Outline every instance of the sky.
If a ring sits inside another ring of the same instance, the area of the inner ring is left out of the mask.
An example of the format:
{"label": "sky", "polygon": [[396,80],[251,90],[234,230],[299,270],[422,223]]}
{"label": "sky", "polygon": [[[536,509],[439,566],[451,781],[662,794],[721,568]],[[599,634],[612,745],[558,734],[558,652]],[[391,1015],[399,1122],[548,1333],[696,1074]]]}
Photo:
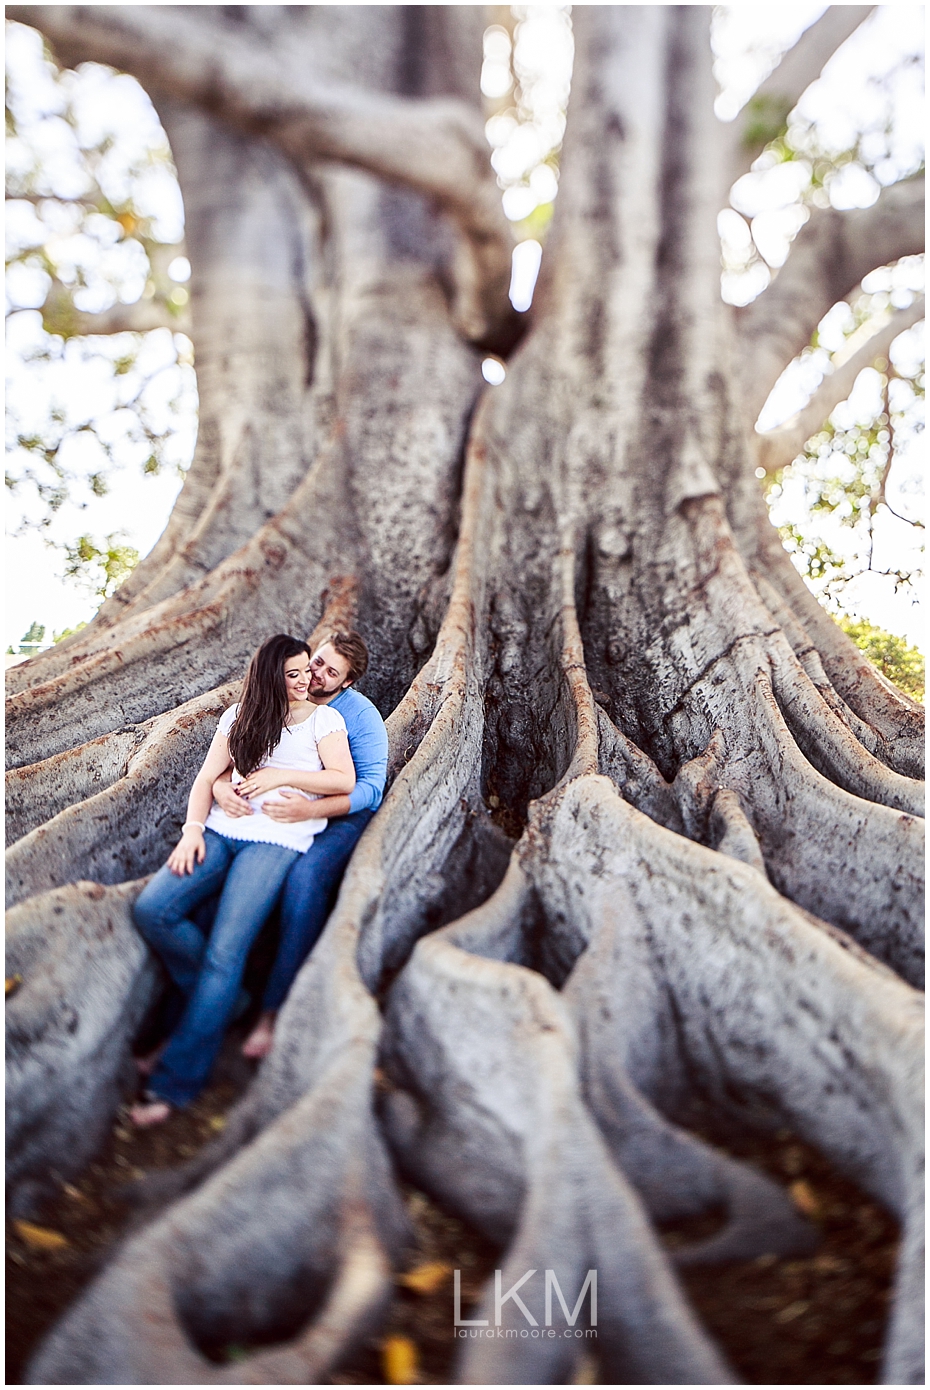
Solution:
{"label": "sky", "polygon": [[[38,311],[50,283],[44,271],[20,263],[8,276],[8,404],[19,434],[39,431],[55,408],[71,423],[94,420],[97,433],[79,430],[62,450],[63,459],[81,479],[106,468],[111,490],[98,497],[84,484],[57,513],[49,534],[60,541],[81,534],[114,535],[143,554],[158,540],[193,451],[196,428],[196,389],[190,341],[164,328],[145,336],[132,361],[113,369],[127,339],[59,339],[44,333]],[[791,239],[806,219],[804,172],[819,154],[847,149],[860,134],[872,172],[853,162],[829,187],[829,199],[838,207],[869,206],[885,184],[912,170],[920,157],[922,86],[916,65],[901,67],[901,56],[922,50],[922,9],[896,4],[879,10],[840,50],[797,107],[795,137],[810,142],[810,159],[754,172],[741,181],[721,219],[724,299],[742,304],[761,292],[788,253]],[[133,79],[90,64],[57,85],[42,62],[37,35],[14,24],[8,42],[8,77],[28,139],[10,143],[8,161],[15,175],[42,163],[43,191],[65,199],[85,192],[88,148],[96,180],[113,204],[131,195],[155,241],[180,243],[168,273],[177,305],[184,302],[183,210],[165,138],[147,96]],[[530,303],[545,228],[558,188],[557,155],[572,64],[568,6],[513,7],[520,21],[513,53],[506,31],[494,25],[486,35],[481,83],[488,105],[489,156],[501,184],[505,210],[523,239],[515,256],[512,296],[521,309]],[[721,119],[731,119],[784,51],[825,7],[809,4],[745,4],[717,9],[713,37]],[[62,575],[62,555],[29,530],[7,542],[7,597],[4,646],[16,644],[34,620],[46,627],[46,638],[91,617],[99,599]],[[114,241],[107,218],[77,227],[64,208],[52,242],[56,273],[65,283],[82,283],[74,302],[91,312],[145,293],[146,260],[134,255],[135,240]],[[843,599],[853,611],[923,646],[923,625],[911,599],[874,574],[852,585]],[[763,413],[770,426],[794,412],[830,367],[829,349],[793,364]],[[896,456],[894,494],[905,511],[919,507],[922,478],[921,438],[912,429]],[[8,237],[20,251],[48,238],[48,204],[43,205],[44,228],[29,203],[19,201],[8,215]],[[923,275],[920,264],[899,270],[897,284],[874,282],[875,304],[906,304]],[[879,546],[897,558],[914,546],[913,527],[886,517]],[[8,531],[42,512],[25,484],[8,504]],[[864,373],[846,410],[850,420],[869,408],[876,384]],[[914,329],[891,353],[908,362],[921,354]],[[158,471],[142,472],[153,432],[160,438]],[[835,316],[826,327],[839,347],[851,326]],[[491,362],[484,375],[493,384],[503,379],[504,367]],[[775,509],[787,515],[793,503],[789,486]],[[831,544],[848,542],[836,520]],[[899,65],[891,87],[877,80]],[[128,406],[137,400],[145,429]]]}

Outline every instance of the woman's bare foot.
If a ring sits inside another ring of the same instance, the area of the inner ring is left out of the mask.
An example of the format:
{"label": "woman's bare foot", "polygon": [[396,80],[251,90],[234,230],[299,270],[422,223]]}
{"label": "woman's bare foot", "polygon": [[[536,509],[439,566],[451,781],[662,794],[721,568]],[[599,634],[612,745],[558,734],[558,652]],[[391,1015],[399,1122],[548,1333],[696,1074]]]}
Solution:
{"label": "woman's bare foot", "polygon": [[166,1121],[172,1113],[173,1108],[171,1104],[154,1096],[147,1096],[144,1100],[131,1107],[129,1114],[130,1121],[136,1127],[142,1129],[152,1127]]}
{"label": "woman's bare foot", "polygon": [[275,1012],[266,1012],[261,1015],[256,1026],[243,1045],[241,1050],[243,1056],[253,1059],[260,1059],[266,1056],[272,1049],[274,1040],[274,1029],[276,1017]]}

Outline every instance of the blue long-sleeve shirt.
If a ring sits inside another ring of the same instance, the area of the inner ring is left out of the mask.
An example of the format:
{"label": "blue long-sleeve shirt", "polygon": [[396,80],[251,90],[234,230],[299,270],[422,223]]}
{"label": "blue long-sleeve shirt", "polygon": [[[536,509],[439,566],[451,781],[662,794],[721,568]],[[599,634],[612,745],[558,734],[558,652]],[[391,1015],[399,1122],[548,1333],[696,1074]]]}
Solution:
{"label": "blue long-sleeve shirt", "polygon": [[388,739],[384,722],[374,703],[350,686],[329,703],[329,707],[339,711],[346,723],[350,751],[356,771],[356,784],[350,796],[350,814],[368,808],[376,811],[382,801],[386,778],[388,754]]}

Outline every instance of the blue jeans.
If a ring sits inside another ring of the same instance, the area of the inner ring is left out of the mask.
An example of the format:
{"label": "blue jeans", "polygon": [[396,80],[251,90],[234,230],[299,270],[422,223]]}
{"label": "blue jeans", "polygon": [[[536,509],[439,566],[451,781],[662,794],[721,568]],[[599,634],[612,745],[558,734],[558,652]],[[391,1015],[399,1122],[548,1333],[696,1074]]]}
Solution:
{"label": "blue jeans", "polygon": [[276,1011],[283,1002],[301,966],[316,942],[332,909],[345,868],[364,830],[374,815],[374,811],[367,809],[329,821],[326,830],[316,837],[288,874],[282,898],[280,914],[281,924],[279,948],[263,999],[263,1010]]}
{"label": "blue jeans", "polygon": [[[276,900],[289,870],[301,856],[298,851],[279,845],[226,838],[209,829],[205,831],[206,857],[190,874],[178,878],[165,865],[141,893],[134,907],[134,918],[143,937],[158,954],[187,1000],[184,1011],[152,1076],[149,1090],[174,1105],[183,1105],[194,1099],[207,1081],[235,1005],[248,953]],[[186,915],[222,887],[216,917],[208,939]]]}

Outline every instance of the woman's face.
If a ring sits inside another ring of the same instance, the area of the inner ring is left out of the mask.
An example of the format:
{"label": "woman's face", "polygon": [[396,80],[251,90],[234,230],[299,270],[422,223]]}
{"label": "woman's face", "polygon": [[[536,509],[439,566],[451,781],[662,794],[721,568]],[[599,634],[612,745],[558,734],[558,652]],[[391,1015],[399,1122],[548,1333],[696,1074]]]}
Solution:
{"label": "woman's face", "polygon": [[304,701],[308,698],[310,659],[306,652],[301,652],[294,656],[287,658],[284,663],[284,678],[289,702]]}

